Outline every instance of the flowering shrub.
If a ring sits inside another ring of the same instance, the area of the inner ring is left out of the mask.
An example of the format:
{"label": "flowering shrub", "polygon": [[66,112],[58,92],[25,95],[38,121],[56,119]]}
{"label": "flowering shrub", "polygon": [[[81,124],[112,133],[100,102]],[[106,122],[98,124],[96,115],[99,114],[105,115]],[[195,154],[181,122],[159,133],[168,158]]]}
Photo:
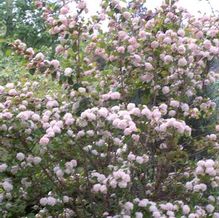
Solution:
{"label": "flowering shrub", "polygon": [[[0,125],[1,151],[4,155],[0,158],[0,200],[2,217],[132,217],[140,218],[145,217],[186,217],[190,218],[207,217],[219,218],[219,204],[218,188],[219,184],[218,137],[219,127],[216,120],[208,123],[215,113],[216,104],[205,95],[206,88],[217,80],[219,74],[210,70],[211,62],[219,55],[219,40],[218,19],[214,17],[195,18],[185,10],[174,5],[163,5],[156,12],[146,11],[143,0],[133,1],[124,6],[117,0],[103,0],[100,13],[86,20],[84,14],[88,11],[84,1],[75,1],[76,12],[72,12],[67,5],[63,5],[58,16],[37,0],[36,5],[42,11],[50,33],[57,38],[56,53],[57,59],[49,60],[43,53],[35,51],[19,40],[13,43],[16,52],[28,59],[28,67],[31,73],[39,73],[58,81],[64,89],[59,93],[54,93],[40,97],[36,95],[40,85],[37,81],[10,83],[0,87]],[[104,33],[101,29],[103,22],[108,22],[108,31]]]}

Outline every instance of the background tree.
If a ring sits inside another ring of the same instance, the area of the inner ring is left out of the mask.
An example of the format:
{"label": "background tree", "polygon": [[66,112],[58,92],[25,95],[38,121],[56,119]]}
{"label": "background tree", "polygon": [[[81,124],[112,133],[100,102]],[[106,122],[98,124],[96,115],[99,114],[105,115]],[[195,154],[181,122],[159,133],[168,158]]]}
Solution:
{"label": "background tree", "polygon": [[[35,5],[34,1],[28,0],[0,0],[0,13],[1,33],[1,37],[8,40],[18,38],[24,41],[29,45],[33,46],[37,48],[44,45],[47,46],[51,45],[52,41],[51,37],[46,31],[46,25],[44,20],[41,15],[42,15],[42,11],[37,9]],[[51,2],[50,6],[52,7],[55,5]]]}

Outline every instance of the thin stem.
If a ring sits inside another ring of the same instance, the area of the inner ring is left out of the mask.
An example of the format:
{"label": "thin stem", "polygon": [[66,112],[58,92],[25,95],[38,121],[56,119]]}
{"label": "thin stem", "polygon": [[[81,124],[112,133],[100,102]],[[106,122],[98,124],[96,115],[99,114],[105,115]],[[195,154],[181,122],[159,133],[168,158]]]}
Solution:
{"label": "thin stem", "polygon": [[215,12],[211,3],[210,0],[206,0],[211,9],[213,15],[216,16]]}

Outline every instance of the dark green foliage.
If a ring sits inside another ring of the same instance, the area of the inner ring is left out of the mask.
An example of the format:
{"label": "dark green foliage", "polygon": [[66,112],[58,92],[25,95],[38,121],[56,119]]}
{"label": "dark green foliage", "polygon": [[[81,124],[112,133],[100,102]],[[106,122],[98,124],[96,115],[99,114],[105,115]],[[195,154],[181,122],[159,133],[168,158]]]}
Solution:
{"label": "dark green foliage", "polygon": [[0,36],[7,39],[7,41],[13,40],[18,38],[25,42],[28,46],[32,46],[38,48],[42,45],[50,46],[53,40],[46,30],[46,26],[45,22],[41,16],[42,12],[34,7],[34,1],[28,0],[0,0],[0,23],[1,27],[0,32]]}

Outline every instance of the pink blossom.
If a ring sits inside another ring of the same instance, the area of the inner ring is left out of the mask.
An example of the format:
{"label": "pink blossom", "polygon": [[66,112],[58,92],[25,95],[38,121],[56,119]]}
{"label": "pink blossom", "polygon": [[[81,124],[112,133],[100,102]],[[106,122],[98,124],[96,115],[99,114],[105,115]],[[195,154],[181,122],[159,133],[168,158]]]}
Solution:
{"label": "pink blossom", "polygon": [[13,186],[10,182],[6,181],[5,180],[2,184],[3,189],[7,192],[11,192],[13,190]]}
{"label": "pink blossom", "polygon": [[45,56],[40,52],[41,53],[36,54],[35,59],[38,60],[44,60]]}
{"label": "pink blossom", "polygon": [[187,62],[185,58],[180,58],[178,61],[178,66],[183,67],[187,65]]}
{"label": "pink blossom", "polygon": [[60,65],[59,61],[57,60],[52,60],[50,63],[56,70]]}
{"label": "pink blossom", "polygon": [[47,145],[49,142],[49,138],[45,137],[42,137],[39,142],[40,145]]}
{"label": "pink blossom", "polygon": [[17,152],[16,158],[17,160],[22,161],[24,160],[25,156],[23,153],[19,152],[18,154]]}
{"label": "pink blossom", "polygon": [[173,57],[169,55],[166,55],[164,58],[164,62],[165,64],[169,64],[169,63],[173,62]]}
{"label": "pink blossom", "polygon": [[126,11],[126,12],[123,13],[122,15],[123,15],[125,19],[130,19],[131,15],[130,13]]}
{"label": "pink blossom", "polygon": [[16,90],[14,89],[10,89],[8,93],[9,95],[14,96],[18,94]]}
{"label": "pink blossom", "polygon": [[126,39],[128,36],[126,32],[124,31],[119,31],[118,34],[119,39],[122,40]]}
{"label": "pink blossom", "polygon": [[154,41],[151,43],[151,47],[154,49],[159,47],[159,43],[157,41]]}
{"label": "pink blossom", "polygon": [[64,75],[68,77],[71,76],[72,72],[73,72],[72,68],[66,68],[64,72]]}
{"label": "pink blossom", "polygon": [[63,6],[60,10],[60,13],[64,15],[68,13],[69,12],[69,8],[67,6]]}
{"label": "pink blossom", "polygon": [[8,167],[7,164],[3,163],[4,164],[0,164],[0,171],[1,173],[5,171],[6,171],[7,167]]}
{"label": "pink blossom", "polygon": [[64,51],[64,47],[62,45],[58,45],[55,49],[56,53],[59,54],[63,52]]}
{"label": "pink blossom", "polygon": [[117,48],[117,51],[120,53],[124,53],[125,51],[125,47],[121,46]]}
{"label": "pink blossom", "polygon": [[121,98],[121,94],[118,92],[114,92],[110,93],[110,98],[113,100],[119,100]]}
{"label": "pink blossom", "polygon": [[167,44],[171,44],[172,41],[170,37],[166,37],[165,39],[164,37],[163,43]]}
{"label": "pink blossom", "polygon": [[86,7],[86,3],[84,1],[80,1],[77,5],[77,8],[81,10],[85,9]]}
{"label": "pink blossom", "polygon": [[168,86],[164,86],[162,89],[163,94],[165,94],[165,95],[169,93],[170,91],[169,87]]}
{"label": "pink blossom", "polygon": [[108,114],[108,110],[105,108],[100,108],[98,112],[99,115],[105,118],[106,118]]}

